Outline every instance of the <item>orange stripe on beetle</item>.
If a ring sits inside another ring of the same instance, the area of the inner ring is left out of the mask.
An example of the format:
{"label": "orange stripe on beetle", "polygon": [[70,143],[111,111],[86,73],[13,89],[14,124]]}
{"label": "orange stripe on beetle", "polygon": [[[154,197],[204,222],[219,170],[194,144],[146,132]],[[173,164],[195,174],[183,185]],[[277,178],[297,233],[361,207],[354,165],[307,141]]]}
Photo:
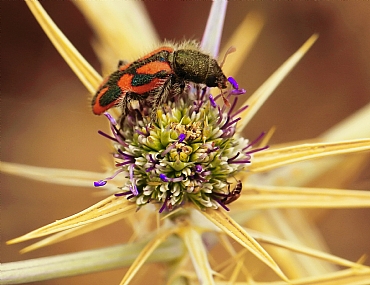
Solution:
{"label": "orange stripe on beetle", "polygon": [[149,62],[149,63],[144,65],[141,67],[137,68],[137,73],[146,74],[154,74],[159,72],[160,71],[165,71],[169,74],[173,73],[173,71],[169,63],[167,62],[153,61],[155,62]]}

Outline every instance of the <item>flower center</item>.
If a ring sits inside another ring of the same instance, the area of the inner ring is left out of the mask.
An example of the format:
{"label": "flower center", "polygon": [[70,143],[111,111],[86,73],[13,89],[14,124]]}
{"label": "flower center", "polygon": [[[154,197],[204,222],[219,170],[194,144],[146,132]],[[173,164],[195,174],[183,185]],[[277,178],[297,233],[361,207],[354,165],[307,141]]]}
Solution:
{"label": "flower center", "polygon": [[[114,137],[109,136],[101,132],[104,136],[113,140],[117,151],[114,155],[115,159],[120,161],[115,164],[119,169],[113,176],[106,179],[108,180],[119,174],[124,174],[127,179],[121,188],[122,192],[116,196],[125,195],[127,199],[135,203],[140,207],[148,203],[159,203],[160,207],[159,211],[171,210],[191,201],[201,208],[217,208],[221,205],[227,210],[226,204],[235,200],[239,197],[242,187],[239,181],[234,191],[230,189],[229,177],[233,179],[239,171],[246,170],[251,160],[252,146],[248,141],[235,135],[236,125],[240,118],[236,117],[241,111],[233,112],[237,102],[237,98],[234,94],[246,92],[238,89],[235,79],[231,84],[239,91],[231,90],[226,98],[228,100],[234,96],[234,100],[229,108],[217,104],[218,95],[215,99],[207,93],[207,89],[190,85],[185,90],[183,94],[171,99],[157,110],[157,122],[150,122],[150,119],[137,114],[138,109],[127,115],[121,123],[121,128],[117,129],[117,123],[108,115]],[[97,181],[95,186],[103,186],[105,181]]]}

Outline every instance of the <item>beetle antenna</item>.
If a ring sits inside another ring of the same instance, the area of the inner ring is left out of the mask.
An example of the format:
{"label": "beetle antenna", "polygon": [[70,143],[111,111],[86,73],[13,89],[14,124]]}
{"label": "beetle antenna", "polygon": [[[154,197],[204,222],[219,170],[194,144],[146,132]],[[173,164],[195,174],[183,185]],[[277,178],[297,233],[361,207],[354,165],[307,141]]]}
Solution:
{"label": "beetle antenna", "polygon": [[221,88],[221,94],[220,94],[222,98],[225,105],[226,105],[229,109],[231,105],[228,99],[224,97],[226,96],[223,96],[229,92],[225,91],[227,92],[223,92],[222,90]]}
{"label": "beetle antenna", "polygon": [[232,47],[229,47],[225,54],[223,59],[221,63],[219,65],[221,69],[224,64],[228,55],[236,51],[236,48],[234,46],[230,46]]}

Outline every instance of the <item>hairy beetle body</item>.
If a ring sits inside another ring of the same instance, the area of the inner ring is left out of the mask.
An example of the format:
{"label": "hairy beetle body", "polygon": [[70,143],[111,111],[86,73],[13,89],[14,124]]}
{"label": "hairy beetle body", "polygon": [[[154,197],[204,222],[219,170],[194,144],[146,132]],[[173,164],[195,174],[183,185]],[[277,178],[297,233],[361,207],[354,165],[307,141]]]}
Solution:
{"label": "hairy beetle body", "polygon": [[155,120],[157,108],[167,100],[170,95],[175,96],[181,94],[185,86],[186,82],[192,82],[196,84],[204,84],[209,87],[217,87],[221,89],[225,89],[227,80],[216,60],[196,49],[187,48],[175,49],[171,47],[164,46],[157,49],[137,60],[131,63],[125,64],[121,61],[119,63],[119,68],[105,79],[97,91],[92,101],[93,114],[99,115],[111,108],[115,106],[121,106],[122,110],[122,117],[124,118],[130,110],[140,108],[140,103],[145,102],[150,104],[151,108],[151,120]]}

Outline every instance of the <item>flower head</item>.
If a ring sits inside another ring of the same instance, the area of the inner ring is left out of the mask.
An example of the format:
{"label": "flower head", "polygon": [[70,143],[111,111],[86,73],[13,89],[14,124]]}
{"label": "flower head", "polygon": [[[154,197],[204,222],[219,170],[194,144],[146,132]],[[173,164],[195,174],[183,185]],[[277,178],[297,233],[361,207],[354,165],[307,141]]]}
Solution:
{"label": "flower head", "polygon": [[[121,119],[120,125],[107,113],[105,114],[109,120],[114,137],[101,133],[114,141],[116,150],[113,156],[116,161],[117,173],[126,177],[127,181],[121,188],[122,192],[116,195],[123,195],[130,201],[142,206],[148,203],[156,203],[160,205],[159,212],[174,209],[189,202],[196,204],[200,209],[221,207],[228,209],[225,205],[226,198],[231,195],[230,185],[236,181],[235,176],[242,170],[247,171],[248,166],[251,162],[254,144],[236,135],[236,124],[241,118],[237,116],[244,108],[235,111],[238,98],[233,95],[242,93],[234,78],[229,78],[234,88],[228,92],[228,98],[233,102],[230,108],[218,105],[206,87],[201,88],[199,85],[189,84],[181,95],[172,98],[157,110],[157,121],[151,122],[149,116],[143,116],[135,110]],[[96,186],[104,186],[104,182],[96,182]]]}

